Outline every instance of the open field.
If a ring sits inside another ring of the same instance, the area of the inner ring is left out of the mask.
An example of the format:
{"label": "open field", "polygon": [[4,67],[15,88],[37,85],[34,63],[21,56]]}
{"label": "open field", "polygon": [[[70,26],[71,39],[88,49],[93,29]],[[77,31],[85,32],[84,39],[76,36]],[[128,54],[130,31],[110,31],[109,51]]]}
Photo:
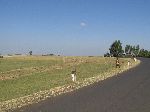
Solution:
{"label": "open field", "polygon": [[[110,72],[115,69],[115,58],[92,57],[64,57],[32,56],[27,56],[23,57],[12,57],[0,59],[0,102],[1,102],[21,97],[25,96],[41,91],[48,90],[55,87],[62,86],[68,84],[72,84],[71,78],[70,75],[72,67],[76,67],[77,71],[77,81],[82,81],[88,78],[97,76],[101,76],[105,73]],[[121,67],[124,67],[126,64],[127,66],[127,62],[129,59],[132,63],[134,61],[132,60],[127,58],[125,59],[120,59]]]}

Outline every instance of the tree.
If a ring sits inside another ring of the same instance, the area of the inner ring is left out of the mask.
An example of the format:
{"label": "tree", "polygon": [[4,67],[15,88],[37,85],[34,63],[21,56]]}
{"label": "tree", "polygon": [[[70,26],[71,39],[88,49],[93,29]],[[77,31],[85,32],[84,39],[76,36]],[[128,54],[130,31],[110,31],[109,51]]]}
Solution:
{"label": "tree", "polygon": [[135,56],[136,54],[136,47],[134,45],[132,48],[132,55]]}
{"label": "tree", "polygon": [[129,53],[131,55],[133,55],[133,48],[130,44]]}
{"label": "tree", "polygon": [[126,45],[125,49],[125,53],[131,55],[138,56],[140,48],[139,45],[135,46],[130,45]]}
{"label": "tree", "polygon": [[143,49],[141,49],[139,53],[139,56],[142,57],[150,57],[150,51]]}
{"label": "tree", "polygon": [[130,50],[130,45],[126,45],[125,48],[125,53],[128,54],[129,54]]}
{"label": "tree", "polygon": [[110,57],[111,55],[107,52],[108,53],[104,54],[104,57]]}
{"label": "tree", "polygon": [[[142,49],[141,50],[139,45],[134,46],[130,45],[126,45],[125,48],[125,52],[127,55],[125,56],[133,56],[138,57],[136,56],[150,58],[150,51],[148,50]],[[105,57],[109,55],[109,56],[120,57],[118,56],[123,56],[124,51],[122,49],[122,42],[121,44],[120,40],[117,40],[113,42],[109,49],[110,50],[110,54],[108,53],[104,54]]]}
{"label": "tree", "polygon": [[32,51],[29,51],[29,55],[32,55]]}
{"label": "tree", "polygon": [[147,57],[150,58],[150,51],[147,52]]}
{"label": "tree", "polygon": [[136,56],[137,57],[139,53],[140,48],[139,45],[133,47],[133,52],[134,56]]}
{"label": "tree", "polygon": [[109,51],[110,49],[110,54],[111,54],[115,57],[122,56],[122,55],[124,52],[122,48],[122,42],[121,44],[120,40],[115,40],[117,41],[113,42],[112,46],[111,44]]}

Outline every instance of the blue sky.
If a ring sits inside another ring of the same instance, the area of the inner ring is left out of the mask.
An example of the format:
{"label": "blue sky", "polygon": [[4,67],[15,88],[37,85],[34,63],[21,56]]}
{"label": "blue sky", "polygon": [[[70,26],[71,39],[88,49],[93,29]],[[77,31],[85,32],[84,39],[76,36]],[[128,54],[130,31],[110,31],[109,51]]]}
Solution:
{"label": "blue sky", "polygon": [[130,44],[135,45],[139,44],[141,48],[144,48],[150,50],[150,0],[0,0],[0,54],[17,53],[28,53],[31,49],[33,52],[33,54],[38,54],[51,53],[63,55],[102,55],[107,52],[112,42],[116,40],[121,40],[123,45]]}

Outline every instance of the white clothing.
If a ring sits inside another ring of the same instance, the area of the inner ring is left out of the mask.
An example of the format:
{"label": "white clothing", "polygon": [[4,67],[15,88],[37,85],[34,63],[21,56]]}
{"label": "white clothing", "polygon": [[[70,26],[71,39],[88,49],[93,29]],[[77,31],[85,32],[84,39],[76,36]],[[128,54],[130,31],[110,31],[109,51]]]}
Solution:
{"label": "white clothing", "polygon": [[128,66],[130,66],[130,62],[128,60]]}
{"label": "white clothing", "polygon": [[137,60],[135,57],[134,59],[135,63]]}
{"label": "white clothing", "polygon": [[76,80],[76,75],[75,74],[71,74],[72,80],[74,83]]}

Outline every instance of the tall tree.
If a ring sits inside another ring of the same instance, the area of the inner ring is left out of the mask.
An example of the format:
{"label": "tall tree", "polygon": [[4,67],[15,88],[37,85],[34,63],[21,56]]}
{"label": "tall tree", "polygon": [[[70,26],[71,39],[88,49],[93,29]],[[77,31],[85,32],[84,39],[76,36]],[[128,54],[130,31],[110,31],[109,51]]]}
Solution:
{"label": "tall tree", "polygon": [[150,57],[150,53],[149,55],[150,51],[143,49],[141,49],[139,53],[139,56],[142,57]]}
{"label": "tall tree", "polygon": [[150,59],[150,52],[149,50],[148,56]]}
{"label": "tall tree", "polygon": [[29,55],[32,55],[32,51],[29,51]]}
{"label": "tall tree", "polygon": [[139,45],[135,46],[130,45],[126,45],[125,48],[125,53],[128,54],[136,56],[138,56],[140,48]]}
{"label": "tall tree", "polygon": [[131,46],[130,48],[130,45],[126,45],[125,48],[125,53],[128,54],[129,54]]}
{"label": "tall tree", "polygon": [[112,43],[112,46],[111,44],[109,51],[110,49],[110,54],[111,54],[115,57],[121,56],[123,53],[124,52],[122,48],[122,42],[121,44],[120,40],[116,40],[116,41]]}
{"label": "tall tree", "polygon": [[135,56],[136,52],[136,47],[134,45],[132,48],[132,55]]}
{"label": "tall tree", "polygon": [[133,53],[133,46],[130,45],[129,52],[130,55],[134,54]]}
{"label": "tall tree", "polygon": [[140,48],[138,44],[136,47],[135,45],[134,54],[136,57],[137,57],[139,53]]}

